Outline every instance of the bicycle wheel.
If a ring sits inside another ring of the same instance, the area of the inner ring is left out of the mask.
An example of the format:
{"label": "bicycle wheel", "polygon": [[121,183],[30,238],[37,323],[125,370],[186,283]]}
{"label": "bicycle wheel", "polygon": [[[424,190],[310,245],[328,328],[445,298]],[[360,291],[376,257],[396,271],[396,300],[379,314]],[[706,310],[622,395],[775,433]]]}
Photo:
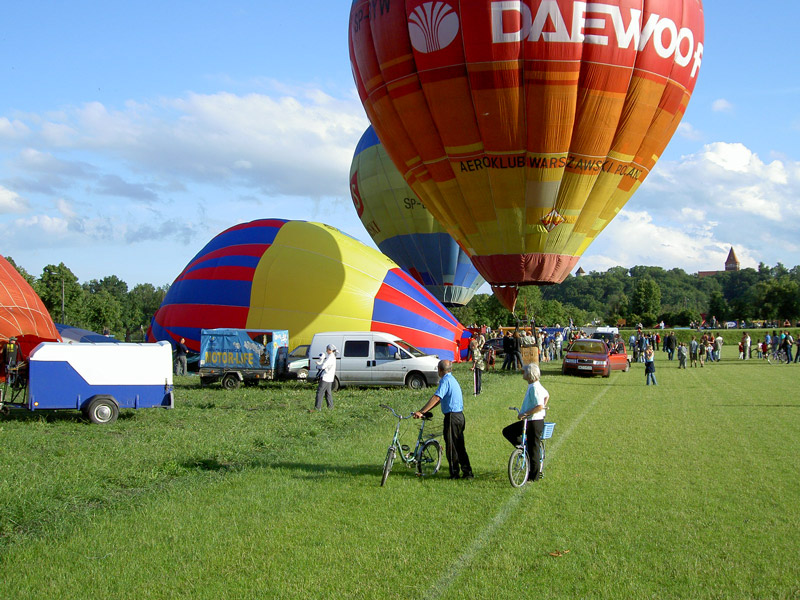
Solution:
{"label": "bicycle wheel", "polygon": [[529,474],[529,463],[527,453],[521,448],[516,448],[512,453],[509,459],[508,469],[509,479],[512,486],[517,488],[523,486],[527,481]]}
{"label": "bicycle wheel", "polygon": [[421,450],[417,464],[417,471],[419,476],[424,477],[428,477],[436,474],[440,468],[442,452],[441,446],[438,441],[433,439],[425,442]]}
{"label": "bicycle wheel", "polygon": [[388,449],[386,457],[383,468],[383,473],[380,486],[381,485],[382,487],[385,483],[392,468],[395,456],[395,449],[393,446]]}

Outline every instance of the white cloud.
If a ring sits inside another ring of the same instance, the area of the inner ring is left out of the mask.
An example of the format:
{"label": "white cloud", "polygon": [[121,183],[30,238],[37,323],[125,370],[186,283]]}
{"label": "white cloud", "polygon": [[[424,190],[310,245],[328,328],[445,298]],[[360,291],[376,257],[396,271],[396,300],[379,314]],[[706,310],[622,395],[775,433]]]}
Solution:
{"label": "white cloud", "polygon": [[5,117],[0,117],[0,139],[13,140],[21,139],[28,135],[30,131],[28,127],[22,122],[16,119],[12,121]]}
{"label": "white cloud", "polygon": [[780,262],[793,266],[798,263],[800,245],[797,241],[796,225],[800,216],[800,163],[784,156],[766,163],[743,144],[720,142],[706,145],[698,152],[676,161],[660,163],[622,211],[590,247],[581,263],[587,269],[602,270],[615,265],[632,266],[638,264],[682,268],[688,272],[720,269],[732,245],[744,267],[756,267],[760,261],[770,265]]}
{"label": "white cloud", "polygon": [[712,102],[712,110],[715,112],[724,112],[729,113],[733,112],[734,108],[732,103],[725,99],[718,99]]}
{"label": "white cloud", "polygon": [[0,214],[22,213],[28,209],[28,202],[16,193],[0,185]]}
{"label": "white cloud", "polygon": [[134,169],[164,178],[250,186],[264,193],[319,197],[347,194],[346,178],[355,145],[368,124],[357,99],[336,99],[318,90],[295,90],[293,95],[272,96],[261,94],[238,95],[221,93],[211,95],[191,94],[175,99],[164,99],[153,105],[129,103],[121,110],[111,110],[96,101],[66,113],[48,115],[49,119],[38,126],[34,117],[29,118],[44,147],[93,153],[97,162],[111,159],[127,161]]}
{"label": "white cloud", "polygon": [[701,141],[704,137],[703,133],[694,128],[690,123],[683,121],[679,124],[677,131],[678,135],[686,139],[694,141]]}

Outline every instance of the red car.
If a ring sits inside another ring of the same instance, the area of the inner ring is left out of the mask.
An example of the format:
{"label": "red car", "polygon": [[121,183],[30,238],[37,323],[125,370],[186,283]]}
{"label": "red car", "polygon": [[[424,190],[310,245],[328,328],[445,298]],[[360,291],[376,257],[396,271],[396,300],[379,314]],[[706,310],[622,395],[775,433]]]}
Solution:
{"label": "red car", "polygon": [[619,341],[610,351],[605,341],[601,339],[579,339],[572,342],[567,351],[563,360],[562,369],[562,374],[580,374],[601,375],[608,378],[613,370],[628,371],[630,367],[630,362],[623,342]]}

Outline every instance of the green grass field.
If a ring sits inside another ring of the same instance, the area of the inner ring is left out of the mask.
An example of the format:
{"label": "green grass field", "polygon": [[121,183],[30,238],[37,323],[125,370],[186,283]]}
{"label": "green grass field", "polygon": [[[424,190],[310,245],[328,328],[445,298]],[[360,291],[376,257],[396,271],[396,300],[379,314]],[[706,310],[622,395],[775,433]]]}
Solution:
{"label": "green grass field", "polygon": [[[517,373],[488,372],[479,399],[466,394],[467,446],[476,476],[474,481],[449,481],[445,473],[423,481],[397,461],[385,487],[379,487],[382,462],[395,424],[381,402],[407,413],[422,406],[432,391],[346,389],[337,393],[335,411],[309,414],[314,388],[293,382],[234,391],[199,387],[196,376],[178,379],[175,410],[125,411],[114,426],[93,426],[71,413],[47,415],[19,413],[0,421],[0,598],[453,598],[800,598],[800,479],[796,460],[800,453],[800,366],[735,361],[731,350],[721,363],[684,371],[657,353],[658,387],[646,387],[642,364],[603,380],[560,376],[560,364],[543,365],[543,382],[552,394],[548,419],[558,424],[549,445],[545,479],[516,491],[507,483],[506,466],[511,449],[499,431],[515,417],[506,407],[520,404],[526,384]],[[455,372],[466,392],[472,374],[459,364]],[[414,438],[416,422],[405,433]]]}

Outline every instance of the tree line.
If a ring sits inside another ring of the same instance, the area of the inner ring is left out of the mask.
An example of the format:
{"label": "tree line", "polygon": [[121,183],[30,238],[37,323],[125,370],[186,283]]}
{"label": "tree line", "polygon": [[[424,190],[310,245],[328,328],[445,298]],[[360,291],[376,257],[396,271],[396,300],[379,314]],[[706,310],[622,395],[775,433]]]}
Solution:
{"label": "tree line", "polygon": [[724,271],[702,277],[677,268],[669,270],[653,266],[613,267],[604,272],[591,272],[582,276],[570,276],[561,284],[542,287],[531,286],[521,287],[514,315],[504,309],[492,294],[476,294],[467,306],[454,309],[454,313],[463,324],[514,325],[517,319],[527,321],[532,318],[542,325],[568,324],[570,320],[579,325],[594,322],[616,325],[629,325],[641,323],[647,328],[663,321],[669,326],[687,326],[702,323],[704,316],[722,323],[727,321],[760,322],[781,325],[786,320],[796,323],[800,317],[800,267],[787,268],[779,263],[773,268],[761,263],[757,269],[747,268],[736,271]]}
{"label": "tree line", "polygon": [[153,316],[160,306],[168,290],[168,285],[157,287],[149,283],[139,284],[130,289],[126,283],[113,274],[100,280],[95,279],[82,283],[64,263],[45,266],[40,276],[35,277],[16,264],[11,257],[6,257],[39,296],[55,322],[102,333],[107,331],[120,340],[142,341]]}
{"label": "tree line", "polygon": [[[604,272],[593,271],[583,276],[570,276],[561,284],[541,287],[525,286],[520,288],[515,315],[504,308],[493,294],[476,294],[466,306],[453,308],[452,313],[465,325],[513,326],[519,321],[548,325],[586,324],[592,322],[625,325],[641,323],[647,328],[663,321],[669,326],[686,326],[714,316],[718,322],[734,321],[775,323],[778,327],[788,318],[793,324],[800,320],[800,265],[789,269],[779,263],[773,268],[761,263],[757,269],[748,268],[700,277],[682,270],[648,266],[614,267]],[[130,289],[126,283],[114,275],[81,283],[64,263],[45,266],[40,276],[34,277],[6,257],[40,296],[54,321],[98,332],[108,331],[122,340],[128,333],[133,341],[140,341],[169,289],[168,285],[139,284]]]}

